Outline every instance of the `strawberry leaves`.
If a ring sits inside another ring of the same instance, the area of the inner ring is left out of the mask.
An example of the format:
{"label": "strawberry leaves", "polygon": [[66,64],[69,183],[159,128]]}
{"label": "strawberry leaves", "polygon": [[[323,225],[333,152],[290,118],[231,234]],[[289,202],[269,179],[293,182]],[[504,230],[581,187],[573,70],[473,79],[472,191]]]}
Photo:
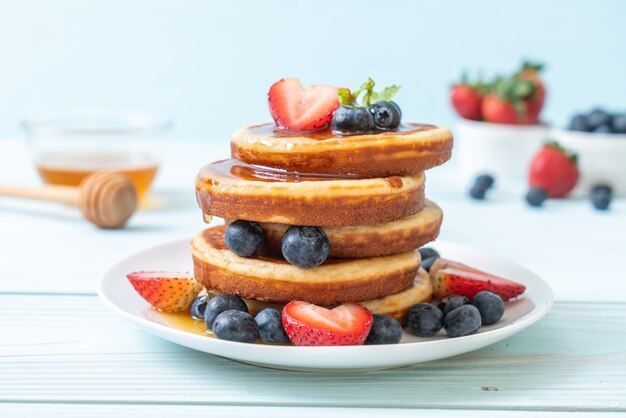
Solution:
{"label": "strawberry leaves", "polygon": [[400,86],[396,85],[392,85],[385,88],[379,92],[374,92],[375,81],[369,77],[356,91],[352,92],[347,88],[339,89],[338,94],[339,101],[343,107],[368,107],[373,103],[380,101],[390,101],[400,89]]}

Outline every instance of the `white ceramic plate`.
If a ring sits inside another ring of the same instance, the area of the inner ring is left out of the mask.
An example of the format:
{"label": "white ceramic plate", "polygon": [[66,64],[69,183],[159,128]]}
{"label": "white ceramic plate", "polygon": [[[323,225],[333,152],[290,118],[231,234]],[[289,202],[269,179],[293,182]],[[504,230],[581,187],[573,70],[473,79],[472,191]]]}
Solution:
{"label": "white ceramic plate", "polygon": [[517,300],[507,304],[504,317],[496,324],[482,327],[476,334],[457,338],[446,337],[443,331],[433,338],[418,338],[406,332],[401,344],[391,345],[334,347],[303,347],[240,343],[222,340],[188,332],[166,325],[134,290],[125,277],[128,272],[143,270],[161,270],[188,271],[192,269],[189,240],[181,240],[143,250],[116,263],[100,278],[99,296],[113,311],[159,337],[189,348],[243,362],[281,369],[326,371],[335,370],[360,370],[392,368],[449,357],[478,349],[502,340],[521,331],[546,315],[553,305],[553,295],[547,284],[535,274],[520,266],[501,258],[467,247],[451,243],[437,242],[433,245],[444,257],[462,262],[501,276],[521,282],[527,286],[527,292]]}

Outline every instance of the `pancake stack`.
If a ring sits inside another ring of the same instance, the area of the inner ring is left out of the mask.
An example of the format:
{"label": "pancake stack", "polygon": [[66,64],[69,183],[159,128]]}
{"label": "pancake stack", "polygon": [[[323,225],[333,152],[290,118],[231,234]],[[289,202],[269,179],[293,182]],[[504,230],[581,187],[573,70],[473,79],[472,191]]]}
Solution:
{"label": "pancake stack", "polygon": [[[447,128],[420,124],[402,124],[397,131],[363,135],[337,136],[328,131],[309,133],[284,131],[271,124],[242,128],[235,132],[231,142],[232,158],[207,165],[201,169],[196,179],[197,200],[207,221],[214,216],[223,218],[227,224],[236,220],[257,221],[263,230],[264,242],[260,252],[251,257],[241,257],[230,251],[224,242],[225,225],[208,228],[197,235],[192,242],[195,276],[209,292],[234,294],[244,298],[252,313],[268,306],[281,305],[298,300],[329,307],[350,302],[360,302],[374,313],[391,315],[404,324],[407,310],[414,304],[431,300],[432,290],[427,273],[420,268],[419,247],[437,238],[442,219],[442,209],[424,197],[425,170],[442,164],[450,158],[453,137]],[[330,242],[329,258],[321,265],[307,270],[288,263],[281,255],[281,237],[290,225],[322,227]]]}

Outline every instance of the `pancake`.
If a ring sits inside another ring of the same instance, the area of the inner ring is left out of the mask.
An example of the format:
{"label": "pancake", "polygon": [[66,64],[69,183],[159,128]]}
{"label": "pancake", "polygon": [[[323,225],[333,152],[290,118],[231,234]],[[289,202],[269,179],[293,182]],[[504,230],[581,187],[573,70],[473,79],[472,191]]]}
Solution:
{"label": "pancake", "polygon": [[346,176],[303,175],[253,166],[234,160],[224,160],[207,165],[201,169],[196,179],[196,191],[198,203],[205,214],[230,219],[241,219],[260,222],[320,226],[338,226],[369,225],[394,221],[417,213],[424,205],[424,174],[420,172],[409,176],[365,179]]}
{"label": "pancake", "polygon": [[[411,306],[424,302],[429,302],[432,298],[432,285],[428,274],[424,269],[419,269],[418,273],[410,287],[400,292],[376,299],[357,302],[367,307],[373,314],[382,314],[392,316],[404,326],[407,321],[407,313]],[[253,299],[245,298],[243,299],[252,315],[255,315],[262,310],[266,308],[273,308],[281,312],[283,304],[264,302]],[[216,294],[220,292],[210,291],[211,294]]]}
{"label": "pancake", "polygon": [[[330,256],[338,258],[356,258],[381,256],[406,252],[420,247],[437,238],[442,221],[443,214],[440,208],[433,202],[426,200],[424,208],[414,215],[393,222],[362,226],[334,227],[322,227],[329,239],[330,245]],[[264,253],[271,254],[281,254],[281,243],[283,235],[289,225],[272,223],[260,223],[264,233]]]}
{"label": "pancake", "polygon": [[411,175],[442,164],[450,158],[453,142],[452,134],[447,128],[422,124],[403,124],[398,131],[348,136],[337,136],[328,131],[307,133],[286,131],[278,128],[273,124],[262,124],[239,129],[233,135],[231,141],[231,154],[233,158],[256,165],[278,168],[294,172],[306,173],[349,174],[367,178]]}
{"label": "pancake", "polygon": [[394,255],[356,259],[329,259],[321,266],[311,269],[303,269],[290,264],[282,258],[266,257],[242,258],[228,250],[224,243],[223,236],[226,226],[222,225],[206,229],[194,237],[191,244],[195,276],[206,288],[261,301],[284,303],[294,300],[301,300],[324,306],[379,298],[402,291],[412,285],[420,263],[420,254],[416,250]]}

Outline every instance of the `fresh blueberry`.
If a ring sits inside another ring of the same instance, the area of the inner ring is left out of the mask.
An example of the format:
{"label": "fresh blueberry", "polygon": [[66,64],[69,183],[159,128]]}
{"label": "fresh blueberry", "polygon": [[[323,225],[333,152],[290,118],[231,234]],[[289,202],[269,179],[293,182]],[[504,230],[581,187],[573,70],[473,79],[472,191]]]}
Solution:
{"label": "fresh blueberry", "polygon": [[442,327],[444,318],[443,314],[439,308],[428,303],[420,303],[411,307],[408,313],[408,328],[416,335],[422,337],[427,337],[434,336]]}
{"label": "fresh blueberry", "polygon": [[402,113],[401,109],[398,104],[394,101],[389,101],[394,105],[395,105],[399,112],[400,116],[400,118],[402,117]]}
{"label": "fresh blueberry", "polygon": [[255,222],[250,222],[242,220],[236,220],[227,227],[224,237],[225,243],[230,250],[241,257],[250,257],[260,250],[263,244],[264,239],[263,232],[259,224]]}
{"label": "fresh blueberry", "polygon": [[482,200],[484,199],[486,194],[486,190],[482,188],[475,185],[470,189],[469,195],[474,199],[478,200]]}
{"label": "fresh blueberry", "polygon": [[281,313],[275,309],[269,308],[265,308],[254,317],[258,325],[261,341],[268,343],[287,343],[290,341],[283,326]]}
{"label": "fresh blueberry", "polygon": [[607,185],[597,185],[592,188],[591,197],[592,203],[595,208],[599,210],[607,210],[609,206],[612,199],[612,188]]}
{"label": "fresh blueberry", "polygon": [[218,294],[209,300],[206,306],[204,314],[204,318],[207,330],[213,330],[214,322],[218,315],[225,311],[234,310],[248,313],[248,308],[244,301],[239,297],[235,295],[223,294]]}
{"label": "fresh blueberry", "polygon": [[423,247],[418,250],[420,254],[422,260],[429,258],[439,258],[441,257],[439,253],[434,249],[430,247]]}
{"label": "fresh blueberry", "polygon": [[190,308],[190,315],[193,319],[200,320],[204,320],[204,316],[206,308],[208,301],[208,294],[204,294],[196,297],[192,304]]}
{"label": "fresh blueberry", "polygon": [[397,129],[400,124],[401,118],[401,113],[399,107],[394,102],[388,101],[380,101],[371,105],[369,109],[373,116],[374,122],[377,129],[385,131]]}
{"label": "fresh blueberry", "polygon": [[477,177],[475,181],[475,187],[478,187],[484,189],[485,191],[491,188],[494,184],[495,180],[493,176],[488,174],[482,174]]}
{"label": "fresh blueberry", "polygon": [[590,129],[595,131],[596,128],[602,125],[611,125],[612,121],[612,115],[604,110],[599,108],[595,108],[588,116],[588,121]]}
{"label": "fresh blueberry", "polygon": [[626,134],[626,113],[622,114],[616,115],[613,117],[612,124],[612,131],[613,133],[617,133]]}
{"label": "fresh blueberry", "polygon": [[505,308],[504,302],[500,296],[490,291],[482,291],[477,293],[472,300],[472,305],[476,307],[480,313],[481,320],[483,325],[488,325],[493,324],[500,320],[504,314]]}
{"label": "fresh blueberry", "polygon": [[592,194],[599,193],[603,193],[608,194],[612,196],[613,191],[611,186],[607,184],[597,184],[593,186],[592,190]]}
{"label": "fresh blueberry", "polygon": [[432,266],[436,261],[439,258],[435,257],[429,257],[425,259],[422,259],[421,262],[420,267],[429,272]]}
{"label": "fresh blueberry", "polygon": [[249,313],[236,310],[228,310],[219,314],[215,319],[213,328],[213,332],[217,338],[227,340],[248,343],[254,343],[259,337],[259,329],[257,323]]}
{"label": "fresh blueberry", "polygon": [[335,111],[332,118],[330,127],[333,132],[339,134],[360,134],[373,132],[375,128],[374,119],[372,115],[368,109],[363,107],[346,107],[342,106]]}
{"label": "fresh blueberry", "polygon": [[534,207],[538,207],[542,205],[548,197],[546,191],[542,188],[538,187],[534,187],[529,189],[526,195],[526,200],[528,204]]}
{"label": "fresh blueberry", "polygon": [[329,253],[330,247],[329,239],[321,227],[305,226],[290,226],[285,233],[282,239],[281,249],[283,255],[288,262],[296,266],[303,268],[312,268],[321,265],[326,259]]}
{"label": "fresh blueberry", "polygon": [[403,332],[402,327],[398,321],[392,317],[387,315],[373,314],[373,323],[367,338],[364,343],[366,345],[389,344],[396,344],[400,342]]}
{"label": "fresh blueberry", "polygon": [[470,303],[469,299],[465,296],[461,295],[454,295],[445,298],[439,302],[438,306],[445,316],[453,310],[459,307]]}
{"label": "fresh blueberry", "polygon": [[592,131],[595,133],[613,133],[611,125],[607,124],[603,124],[598,126]]}
{"label": "fresh blueberry", "polygon": [[453,337],[458,337],[468,335],[479,329],[481,325],[481,316],[479,311],[475,306],[468,304],[459,307],[446,315],[444,321],[444,327],[448,336]]}
{"label": "fresh blueberry", "polygon": [[570,122],[569,127],[570,130],[577,131],[587,132],[591,131],[591,127],[588,120],[587,116],[582,114],[578,114],[573,117]]}

